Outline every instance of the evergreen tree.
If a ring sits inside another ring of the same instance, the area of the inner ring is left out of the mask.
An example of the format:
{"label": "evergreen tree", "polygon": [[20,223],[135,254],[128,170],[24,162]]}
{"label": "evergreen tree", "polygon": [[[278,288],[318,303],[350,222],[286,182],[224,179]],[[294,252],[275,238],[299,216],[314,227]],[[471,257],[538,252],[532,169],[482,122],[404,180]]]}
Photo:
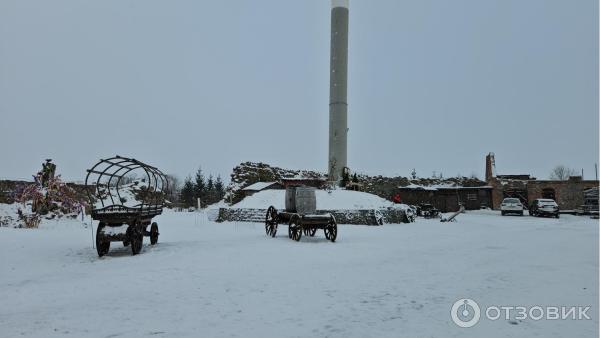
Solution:
{"label": "evergreen tree", "polygon": [[206,189],[208,191],[214,191],[214,181],[212,173],[207,180]]}
{"label": "evergreen tree", "polygon": [[181,190],[181,200],[185,208],[190,207],[195,205],[195,186],[190,176],[188,176],[185,180],[183,187]]}
{"label": "evergreen tree", "polygon": [[206,205],[206,201],[204,200],[206,196],[206,184],[204,176],[202,172],[201,168],[199,168],[196,173],[195,177],[194,194],[195,199],[200,198],[201,200],[201,205],[202,207]]}
{"label": "evergreen tree", "polygon": [[224,187],[224,185],[220,176],[221,175],[218,175],[215,182],[215,192],[217,200],[218,201],[222,200],[225,194]]}
{"label": "evergreen tree", "polygon": [[346,187],[347,185],[350,181],[349,170],[345,169],[342,173],[342,177],[341,184],[342,187]]}
{"label": "evergreen tree", "polygon": [[359,181],[358,177],[356,173],[354,173],[352,178],[352,182],[354,183],[358,183]]}
{"label": "evergreen tree", "polygon": [[214,180],[212,174],[210,174],[206,184],[206,194],[205,192],[206,199],[207,204],[212,204],[217,201],[215,201],[214,184]]}

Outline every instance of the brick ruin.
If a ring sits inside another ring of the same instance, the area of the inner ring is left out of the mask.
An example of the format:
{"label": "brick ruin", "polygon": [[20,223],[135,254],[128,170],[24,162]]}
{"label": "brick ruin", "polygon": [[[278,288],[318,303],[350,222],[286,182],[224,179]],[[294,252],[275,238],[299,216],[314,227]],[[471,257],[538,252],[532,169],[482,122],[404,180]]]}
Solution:
{"label": "brick ruin", "polygon": [[599,180],[583,180],[581,176],[572,176],[567,180],[539,180],[527,174],[513,175],[497,175],[495,168],[495,156],[492,152],[486,156],[486,180],[488,185],[492,187],[492,205],[494,209],[499,209],[503,199],[507,197],[515,197],[520,199],[525,205],[529,206],[534,199],[541,198],[547,198],[554,199],[558,204],[562,210],[576,210],[580,209],[584,203],[584,190],[599,186]]}

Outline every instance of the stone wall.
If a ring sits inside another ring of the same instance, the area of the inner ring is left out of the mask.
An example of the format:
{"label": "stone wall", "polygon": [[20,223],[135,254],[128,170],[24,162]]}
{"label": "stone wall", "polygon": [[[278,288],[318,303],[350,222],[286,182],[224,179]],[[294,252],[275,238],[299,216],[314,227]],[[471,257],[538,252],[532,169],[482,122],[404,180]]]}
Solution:
{"label": "stone wall", "polygon": [[569,180],[565,181],[529,181],[527,187],[530,204],[535,199],[540,198],[544,198],[543,193],[544,189],[549,189],[553,190],[557,202],[562,210],[571,210],[580,209],[584,203],[583,191],[589,188],[598,187],[598,181],[588,180]]}
{"label": "stone wall", "polygon": [[589,188],[598,187],[599,182],[595,180],[584,180],[573,178],[564,181],[548,180],[517,180],[503,179],[494,177],[488,183],[493,187],[492,200],[494,209],[499,209],[502,201],[505,195],[505,191],[514,191],[518,190],[523,191],[527,200],[528,206],[536,199],[541,198],[549,198],[542,193],[547,189],[554,192],[555,199],[561,210],[573,210],[581,208],[584,202],[583,195],[583,191]]}
{"label": "stone wall", "polygon": [[[15,201],[14,196],[15,192],[25,186],[30,185],[35,183],[26,181],[6,180],[0,180],[0,203],[11,204]],[[81,198],[88,203],[87,189],[85,185],[72,183],[67,183],[67,185],[75,190],[80,198]]]}
{"label": "stone wall", "polygon": [[[377,210],[320,210],[316,212],[320,214],[330,213],[335,217],[338,224],[373,225],[405,223],[408,223],[409,221],[404,210],[400,209],[388,208],[390,209]],[[217,222],[231,221],[232,222],[257,222],[264,223],[266,213],[266,209],[252,209],[230,208],[220,208]]]}
{"label": "stone wall", "polygon": [[[326,174],[321,172],[306,170],[292,170],[274,167],[264,163],[244,162],[235,167],[231,176],[231,181],[227,189],[227,194],[225,200],[234,204],[240,201],[244,196],[240,190],[249,185],[258,182],[277,182],[284,178],[298,177],[320,179],[326,180]],[[422,186],[450,186],[473,187],[483,186],[487,183],[473,177],[426,178],[419,178],[413,179],[399,176],[395,177],[373,176],[358,174],[357,176],[363,191],[374,194],[380,197],[390,200],[398,192],[397,187],[404,187],[412,184]]]}
{"label": "stone wall", "polygon": [[245,187],[258,182],[280,182],[282,178],[291,178],[295,177],[325,179],[325,174],[314,171],[302,170],[292,170],[271,166],[264,163],[244,162],[234,168],[230,178],[230,182],[226,190],[225,200],[229,203],[234,204],[242,200],[245,195],[240,191]]}
{"label": "stone wall", "polygon": [[5,180],[0,180],[0,203],[8,204],[12,204],[14,201],[14,193],[17,189],[17,187],[24,185],[32,184],[32,182],[23,181]]}

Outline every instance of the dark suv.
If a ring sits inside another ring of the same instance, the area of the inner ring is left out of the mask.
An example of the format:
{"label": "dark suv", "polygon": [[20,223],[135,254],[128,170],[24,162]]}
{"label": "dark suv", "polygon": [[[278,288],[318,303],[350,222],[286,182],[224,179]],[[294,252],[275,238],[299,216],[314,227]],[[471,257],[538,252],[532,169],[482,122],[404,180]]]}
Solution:
{"label": "dark suv", "polygon": [[555,201],[551,199],[535,199],[531,205],[529,212],[531,216],[549,216],[559,218],[559,207]]}

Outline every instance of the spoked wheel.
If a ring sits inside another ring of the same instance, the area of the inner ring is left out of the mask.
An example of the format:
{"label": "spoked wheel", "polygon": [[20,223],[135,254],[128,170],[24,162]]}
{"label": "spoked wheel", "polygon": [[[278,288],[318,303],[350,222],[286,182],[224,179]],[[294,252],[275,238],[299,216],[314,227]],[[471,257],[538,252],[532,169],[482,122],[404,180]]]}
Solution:
{"label": "spoked wheel", "polygon": [[129,226],[128,231],[128,236],[132,251],[132,255],[136,255],[140,253],[143,245],[143,233],[139,228],[138,222],[133,223],[135,224]]}
{"label": "spoked wheel", "polygon": [[150,234],[150,243],[151,245],[155,245],[158,241],[159,234],[157,222],[153,222],[151,225]]}
{"label": "spoked wheel", "polygon": [[105,226],[104,222],[100,222],[97,228],[96,239],[96,245],[98,256],[101,257],[107,254],[109,250],[110,246],[110,241],[105,239],[102,230]]}
{"label": "spoked wheel", "polygon": [[331,218],[327,225],[326,225],[324,229],[325,235],[325,237],[332,242],[336,242],[335,241],[337,237],[337,224],[335,219],[332,215]]}
{"label": "spoked wheel", "polygon": [[317,229],[313,227],[309,228],[304,228],[304,235],[312,237],[314,237],[316,233]]}
{"label": "spoked wheel", "polygon": [[290,220],[288,230],[289,228],[288,233],[290,238],[296,241],[300,240],[302,236],[302,228],[300,218],[298,215],[293,215]]}
{"label": "spoked wheel", "polygon": [[265,221],[265,230],[267,235],[273,237],[275,237],[277,231],[278,223],[278,216],[276,208],[272,206],[270,206],[267,211]]}

